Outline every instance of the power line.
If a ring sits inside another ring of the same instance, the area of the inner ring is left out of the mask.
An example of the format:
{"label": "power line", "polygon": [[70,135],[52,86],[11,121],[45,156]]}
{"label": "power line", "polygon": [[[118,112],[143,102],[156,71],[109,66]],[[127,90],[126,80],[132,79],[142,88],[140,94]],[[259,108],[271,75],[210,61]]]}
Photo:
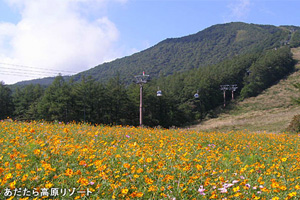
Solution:
{"label": "power line", "polygon": [[29,72],[39,75],[47,75],[51,74],[55,75],[53,74],[57,75],[59,73],[51,72],[45,72],[37,70],[38,71],[32,70],[26,70],[18,68],[9,68],[0,66],[0,70],[4,72],[18,72],[16,73],[20,72],[24,73]]}
{"label": "power line", "polygon": [[8,63],[0,62],[1,65],[5,65],[19,67],[33,69],[37,70],[35,69],[47,71],[61,73],[59,72],[72,73],[77,73],[77,72],[65,70],[56,70],[48,68],[46,69],[44,68],[34,67],[23,65],[12,64]]}
{"label": "power line", "polygon": [[0,75],[16,76],[24,77],[35,78],[39,78],[37,76],[29,75],[25,75],[22,73],[17,74],[17,73],[6,72],[2,73],[2,71]]}
{"label": "power line", "polygon": [[53,75],[38,73],[33,73],[29,72],[27,73],[26,71],[22,72],[14,71],[4,71],[0,70],[0,74],[9,74],[13,75],[17,74],[22,75],[28,75],[36,77],[37,76],[57,76],[58,74]]}

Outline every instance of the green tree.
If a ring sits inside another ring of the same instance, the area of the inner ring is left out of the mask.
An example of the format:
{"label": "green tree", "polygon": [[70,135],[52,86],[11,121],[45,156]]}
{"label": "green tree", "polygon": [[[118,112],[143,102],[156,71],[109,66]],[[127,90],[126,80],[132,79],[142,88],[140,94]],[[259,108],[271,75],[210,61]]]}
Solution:
{"label": "green tree", "polygon": [[12,91],[6,86],[5,86],[4,82],[0,82],[0,115],[0,119],[4,119],[4,118],[12,116],[13,110]]}
{"label": "green tree", "polygon": [[37,118],[38,118],[37,110],[37,106],[38,102],[43,94],[44,90],[43,89],[39,84],[35,85],[32,84],[27,86],[26,85],[24,89],[17,88],[13,96],[13,101],[15,106],[14,115],[18,120],[33,120]]}
{"label": "green tree", "polygon": [[97,82],[90,76],[86,78],[83,75],[81,82],[76,84],[73,88],[74,88],[74,93],[75,105],[76,105],[74,109],[77,117],[76,120],[81,121],[95,123],[108,123],[107,116],[108,108],[109,101],[106,88],[102,84]]}
{"label": "green tree", "polygon": [[121,82],[120,77],[118,74],[115,78],[110,79],[106,86],[107,90],[108,98],[109,102],[108,107],[109,108],[107,116],[110,122],[114,124],[130,124],[131,121],[132,123],[132,118],[128,116],[132,116],[132,112],[133,105],[128,96],[127,91],[124,84]]}
{"label": "green tree", "polygon": [[41,100],[38,104],[38,106],[39,118],[51,121],[55,120],[64,121],[69,121],[73,118],[70,114],[71,110],[71,97],[70,93],[71,89],[70,85],[64,81],[63,77],[60,75],[55,78],[55,79],[51,85],[46,89],[44,94]]}

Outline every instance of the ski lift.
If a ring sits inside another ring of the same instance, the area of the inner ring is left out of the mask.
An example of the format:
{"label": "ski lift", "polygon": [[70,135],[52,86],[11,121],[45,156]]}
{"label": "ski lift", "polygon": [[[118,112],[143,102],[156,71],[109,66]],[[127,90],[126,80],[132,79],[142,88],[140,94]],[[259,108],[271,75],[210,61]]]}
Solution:
{"label": "ski lift", "polygon": [[157,96],[162,96],[162,91],[158,89],[160,88],[158,86]]}
{"label": "ski lift", "polygon": [[198,90],[197,89],[197,93],[194,94],[194,96],[196,99],[199,98]]}

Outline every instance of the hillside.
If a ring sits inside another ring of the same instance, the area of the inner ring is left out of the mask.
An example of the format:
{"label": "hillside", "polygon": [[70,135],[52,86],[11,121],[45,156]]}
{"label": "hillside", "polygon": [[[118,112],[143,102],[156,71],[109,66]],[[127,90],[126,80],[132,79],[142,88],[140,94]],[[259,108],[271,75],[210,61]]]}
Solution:
{"label": "hillside", "polygon": [[[283,103],[270,95],[266,97],[264,103],[253,103],[247,98],[257,96],[267,89],[280,81],[294,71],[295,63],[290,47],[300,47],[300,30],[292,26],[284,26],[278,27],[266,25],[257,25],[241,23],[230,23],[210,27],[196,34],[176,39],[168,39],[145,51],[97,67],[72,77],[59,76],[47,87],[36,85],[23,86],[15,90],[13,94],[7,93],[5,100],[12,105],[2,117],[12,116],[17,119],[23,120],[72,121],[86,121],[99,124],[139,125],[139,85],[132,83],[133,76],[142,71],[141,66],[149,67],[144,70],[153,77],[151,81],[144,85],[143,96],[143,124],[152,127],[160,126],[167,128],[175,126],[182,127],[201,121],[210,117],[215,117],[214,110],[223,104],[223,96],[219,85],[238,85],[235,95],[245,100],[243,105],[234,109],[225,108],[226,114],[240,117],[243,121],[245,117],[240,114],[250,113],[250,117],[246,119],[250,125],[243,124],[243,129],[255,124],[266,123],[261,119],[252,123],[251,120],[260,116],[265,120],[264,111],[270,109],[265,105],[270,105],[279,114],[285,111],[277,109],[293,106],[284,104],[290,100],[281,98],[279,92],[270,90],[271,94],[281,99]],[[164,94],[158,97],[156,94],[157,90],[161,90]],[[230,102],[231,96],[227,91],[226,99]],[[164,61],[166,65],[153,65]],[[294,55],[297,59],[298,50],[294,50]],[[273,115],[269,115],[273,121],[277,118]],[[241,123],[238,117],[233,123]],[[290,94],[286,94],[285,98],[290,98]],[[111,65],[111,69],[103,67]],[[163,74],[164,69],[169,74]],[[98,77],[105,75],[105,79]],[[208,125],[207,129],[214,127]],[[280,119],[280,124],[285,120]],[[283,123],[278,125],[283,128]],[[266,130],[264,126],[260,129]],[[5,86],[0,86],[6,90]],[[69,81],[71,77],[73,81]]]}
{"label": "hillside", "polygon": [[210,119],[200,124],[193,127],[193,128],[201,130],[217,130],[221,131],[230,130],[241,130],[246,129],[254,131],[280,132],[285,130],[292,119],[294,115],[300,114],[300,107],[293,103],[291,97],[295,97],[296,98],[300,96],[299,92],[292,85],[296,83],[300,83],[300,48],[292,49],[294,59],[298,61],[295,72],[290,75],[285,79],[281,80],[276,84],[266,90],[256,97],[249,98],[240,102],[236,102],[229,106],[224,113],[219,115],[218,118]]}
{"label": "hillside", "polygon": [[[216,64],[238,55],[261,52],[261,51],[288,44],[294,45],[298,45],[300,32],[300,27],[290,26],[280,26],[248,24],[240,22],[233,22],[235,23],[220,24],[212,26],[194,34],[179,38],[170,38],[163,41],[150,48],[132,55],[99,65],[91,69],[72,76],[75,81],[80,80],[82,76],[92,76],[96,81],[106,82],[111,78],[119,74],[121,80],[128,84],[132,82],[134,75],[140,74],[143,70],[153,78],[170,75],[176,72],[181,72],[205,66]],[[38,83],[44,85],[49,83],[50,80],[55,80],[51,78],[47,80],[43,79],[18,83],[18,85],[25,85],[33,83]],[[46,84],[43,80],[47,81]]]}

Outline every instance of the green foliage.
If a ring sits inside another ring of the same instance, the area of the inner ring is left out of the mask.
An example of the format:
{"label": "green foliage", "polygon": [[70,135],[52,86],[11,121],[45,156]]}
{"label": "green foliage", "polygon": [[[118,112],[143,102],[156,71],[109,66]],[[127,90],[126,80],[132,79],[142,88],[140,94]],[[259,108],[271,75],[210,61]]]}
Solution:
{"label": "green foliage", "polygon": [[13,105],[12,98],[11,94],[12,94],[11,90],[2,82],[0,82],[0,115],[0,119],[5,119],[7,117],[11,117],[13,110]]}
{"label": "green foliage", "polygon": [[291,39],[290,46],[293,48],[299,47],[300,45],[300,30],[299,30],[295,32],[294,32]]}
{"label": "green foliage", "polygon": [[41,100],[38,105],[38,112],[41,119],[50,120],[68,121],[72,118],[69,114],[69,110],[71,109],[71,103],[70,86],[64,81],[63,77],[59,75],[55,79],[51,85],[46,89],[44,94]]}
{"label": "green foliage", "polygon": [[19,120],[30,120],[35,119],[38,117],[37,112],[37,104],[43,94],[44,90],[39,84],[35,85],[31,84],[24,87],[23,89],[17,88],[13,96],[13,102],[15,107],[14,112],[14,116]]}
{"label": "green foliage", "polygon": [[294,70],[295,63],[293,59],[289,47],[284,47],[276,50],[271,50],[267,51],[260,56],[257,61],[253,63],[249,69],[251,73],[248,77],[245,77],[245,85],[241,92],[241,98],[245,98],[258,95],[260,93],[265,89],[269,87],[292,71]]}
{"label": "green foliage", "polygon": [[280,46],[280,41],[285,40],[288,36],[289,32],[274,26],[249,24],[243,23],[230,23],[212,26],[195,34],[179,38],[173,38],[167,39],[148,49],[127,57],[122,58],[109,63],[105,63],[75,76],[75,79],[79,79],[83,75],[91,75],[97,80],[106,81],[111,77],[115,76],[118,70],[121,79],[128,85],[132,80],[133,75],[141,73],[141,71],[145,71],[153,77],[167,76],[177,72],[182,72],[201,67],[216,64],[233,57],[239,55],[262,51],[266,49],[272,48]]}

